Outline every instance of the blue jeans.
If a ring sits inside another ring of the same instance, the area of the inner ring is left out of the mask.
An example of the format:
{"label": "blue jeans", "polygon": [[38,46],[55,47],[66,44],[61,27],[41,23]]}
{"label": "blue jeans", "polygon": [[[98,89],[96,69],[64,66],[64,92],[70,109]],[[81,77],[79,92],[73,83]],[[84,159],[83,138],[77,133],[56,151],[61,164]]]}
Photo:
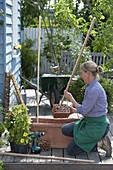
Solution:
{"label": "blue jeans", "polygon": [[[67,147],[67,151],[69,155],[74,155],[84,152],[86,152],[78,146],[76,144],[73,138],[72,140]],[[62,130],[61,128],[63,134],[66,136],[74,137],[73,136],[73,131],[75,122],[71,122],[71,123],[66,124],[62,126]],[[104,136],[108,133],[109,127],[109,125],[108,125],[105,133],[103,137],[106,137]],[[97,143],[95,147],[94,145],[94,149],[93,147],[92,151],[97,151]]]}

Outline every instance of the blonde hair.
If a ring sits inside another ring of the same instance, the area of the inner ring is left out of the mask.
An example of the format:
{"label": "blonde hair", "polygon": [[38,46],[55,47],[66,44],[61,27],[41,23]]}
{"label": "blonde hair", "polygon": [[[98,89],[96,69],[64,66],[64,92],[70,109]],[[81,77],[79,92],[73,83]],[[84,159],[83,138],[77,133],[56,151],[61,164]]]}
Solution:
{"label": "blonde hair", "polygon": [[84,62],[83,65],[82,63],[80,67],[82,70],[91,72],[94,77],[98,76],[96,75],[99,74],[103,72],[103,68],[101,66],[97,66],[97,64],[95,62],[91,61],[86,61],[88,62]]}

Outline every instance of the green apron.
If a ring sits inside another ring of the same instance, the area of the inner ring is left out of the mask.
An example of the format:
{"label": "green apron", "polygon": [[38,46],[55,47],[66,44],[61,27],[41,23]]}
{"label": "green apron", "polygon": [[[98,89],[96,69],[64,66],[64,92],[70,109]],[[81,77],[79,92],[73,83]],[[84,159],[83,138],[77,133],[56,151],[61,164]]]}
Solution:
{"label": "green apron", "polygon": [[75,121],[73,136],[74,136],[74,140],[76,144],[77,145],[81,148],[88,153],[90,152],[100,139],[101,139],[105,132],[107,127],[108,121],[106,115],[98,117],[85,117],[80,120],[76,122]]}

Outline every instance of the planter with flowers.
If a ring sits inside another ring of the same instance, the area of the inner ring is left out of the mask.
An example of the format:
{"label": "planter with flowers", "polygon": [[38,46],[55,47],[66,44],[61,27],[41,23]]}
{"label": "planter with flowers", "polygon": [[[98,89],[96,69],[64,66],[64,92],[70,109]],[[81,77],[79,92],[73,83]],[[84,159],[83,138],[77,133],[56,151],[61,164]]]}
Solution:
{"label": "planter with flowers", "polygon": [[28,115],[28,111],[26,106],[21,104],[17,105],[14,105],[10,111],[9,109],[9,111],[6,115],[5,121],[4,124],[8,131],[8,141],[10,142],[11,150],[12,151],[18,153],[27,153],[28,151],[29,144],[31,140],[30,135],[29,137],[30,131],[30,122],[31,122],[29,117]]}

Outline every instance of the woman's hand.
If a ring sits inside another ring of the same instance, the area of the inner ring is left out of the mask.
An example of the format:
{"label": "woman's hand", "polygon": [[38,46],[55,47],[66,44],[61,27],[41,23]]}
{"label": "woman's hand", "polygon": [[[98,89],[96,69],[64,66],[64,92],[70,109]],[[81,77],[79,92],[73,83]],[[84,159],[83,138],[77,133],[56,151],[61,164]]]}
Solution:
{"label": "woman's hand", "polygon": [[69,93],[66,89],[64,92],[65,99],[66,97],[70,102],[72,100],[73,96],[72,97],[71,93]]}
{"label": "woman's hand", "polygon": [[73,97],[71,93],[70,93],[66,90],[64,90],[64,97],[68,99],[69,101],[73,103],[74,107],[77,107],[78,105],[78,104],[74,98]]}
{"label": "woman's hand", "polygon": [[77,113],[77,112],[76,108],[75,108],[71,106],[69,106],[70,110],[70,113]]}

